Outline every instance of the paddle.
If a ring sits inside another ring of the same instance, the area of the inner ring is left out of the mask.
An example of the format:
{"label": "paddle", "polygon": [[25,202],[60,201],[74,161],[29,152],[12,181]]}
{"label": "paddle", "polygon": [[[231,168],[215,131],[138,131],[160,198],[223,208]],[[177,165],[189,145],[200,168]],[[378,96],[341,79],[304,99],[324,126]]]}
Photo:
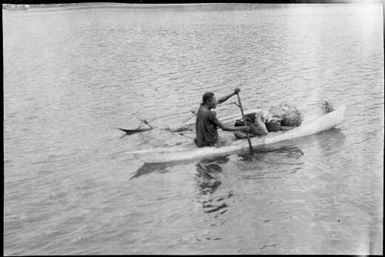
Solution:
{"label": "paddle", "polygon": [[[238,101],[242,116],[242,117],[244,121],[244,126],[247,126],[246,120],[244,114],[243,108],[241,102],[239,94],[239,92],[237,92]],[[253,150],[252,145],[250,139],[248,130],[246,130],[247,138],[249,146],[250,154],[251,155],[253,155]]]}

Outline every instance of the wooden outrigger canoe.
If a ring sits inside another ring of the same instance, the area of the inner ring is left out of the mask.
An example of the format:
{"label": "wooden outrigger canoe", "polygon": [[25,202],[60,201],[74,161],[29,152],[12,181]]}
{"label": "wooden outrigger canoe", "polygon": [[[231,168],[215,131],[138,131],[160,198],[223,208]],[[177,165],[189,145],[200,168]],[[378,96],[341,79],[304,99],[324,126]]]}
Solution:
{"label": "wooden outrigger canoe", "polygon": [[[192,141],[191,143],[174,147],[160,148],[154,148],[130,152],[128,153],[134,157],[147,163],[161,163],[185,161],[195,160],[220,156],[238,153],[247,152],[249,148],[247,140],[234,140],[231,144],[221,147],[204,147],[198,148]],[[250,138],[253,148],[257,147],[297,138],[314,134],[330,129],[342,123],[346,107],[343,105],[328,113],[323,113],[305,116],[301,125],[292,129],[287,131],[271,132],[266,136]],[[230,116],[220,119],[223,122],[232,120],[235,118],[239,118],[239,114]],[[254,110],[250,110],[246,113],[258,112],[258,108]],[[193,122],[190,124],[184,124],[183,126],[194,124]]]}

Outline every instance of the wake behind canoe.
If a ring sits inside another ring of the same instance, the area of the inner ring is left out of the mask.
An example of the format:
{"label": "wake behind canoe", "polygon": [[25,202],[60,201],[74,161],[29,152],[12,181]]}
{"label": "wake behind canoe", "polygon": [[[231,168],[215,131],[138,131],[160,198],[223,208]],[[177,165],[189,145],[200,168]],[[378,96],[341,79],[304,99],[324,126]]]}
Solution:
{"label": "wake behind canoe", "polygon": [[[199,148],[193,143],[180,146],[164,148],[156,148],[130,152],[129,154],[147,163],[163,163],[195,160],[205,158],[209,158],[243,152],[247,151],[249,146],[247,140],[237,140],[228,145],[221,147],[203,147]],[[287,131],[271,132],[266,136],[250,138],[253,147],[262,146],[301,137],[318,133],[332,128],[343,122],[346,106],[340,106],[333,111],[325,114],[322,114],[305,117],[302,125]]]}

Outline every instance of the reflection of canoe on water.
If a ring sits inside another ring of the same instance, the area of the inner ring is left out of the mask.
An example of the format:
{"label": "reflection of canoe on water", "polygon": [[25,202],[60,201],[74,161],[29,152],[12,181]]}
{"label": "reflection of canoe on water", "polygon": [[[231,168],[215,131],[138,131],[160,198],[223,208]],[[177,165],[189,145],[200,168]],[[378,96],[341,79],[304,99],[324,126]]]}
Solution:
{"label": "reflection of canoe on water", "polygon": [[[130,152],[131,155],[139,159],[148,163],[159,163],[183,161],[214,157],[236,153],[246,152],[249,148],[247,140],[234,140],[231,144],[221,147],[205,147],[199,148],[193,143],[183,145],[175,147],[161,148],[155,148]],[[333,111],[321,114],[305,116],[301,125],[292,129],[287,131],[271,132],[266,136],[250,138],[253,147],[262,146],[296,138],[314,134],[333,128],[343,121],[345,110],[345,106],[340,106]]]}

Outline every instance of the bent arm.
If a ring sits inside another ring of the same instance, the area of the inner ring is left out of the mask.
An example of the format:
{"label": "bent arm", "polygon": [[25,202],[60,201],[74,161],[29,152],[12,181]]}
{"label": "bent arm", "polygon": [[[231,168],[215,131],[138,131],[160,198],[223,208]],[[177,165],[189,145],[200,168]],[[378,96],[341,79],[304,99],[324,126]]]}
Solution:
{"label": "bent arm", "polygon": [[234,95],[239,94],[240,90],[239,88],[235,88],[233,93],[232,93],[228,95],[218,99],[216,103],[219,104],[223,103],[224,102]]}
{"label": "bent arm", "polygon": [[223,129],[225,131],[237,131],[250,132],[250,130],[248,126],[241,126],[237,127],[231,126],[222,126],[224,127],[220,129]]}
{"label": "bent arm", "polygon": [[217,104],[220,104],[226,101],[231,97],[236,94],[234,92],[230,94],[220,98],[217,100]]}

